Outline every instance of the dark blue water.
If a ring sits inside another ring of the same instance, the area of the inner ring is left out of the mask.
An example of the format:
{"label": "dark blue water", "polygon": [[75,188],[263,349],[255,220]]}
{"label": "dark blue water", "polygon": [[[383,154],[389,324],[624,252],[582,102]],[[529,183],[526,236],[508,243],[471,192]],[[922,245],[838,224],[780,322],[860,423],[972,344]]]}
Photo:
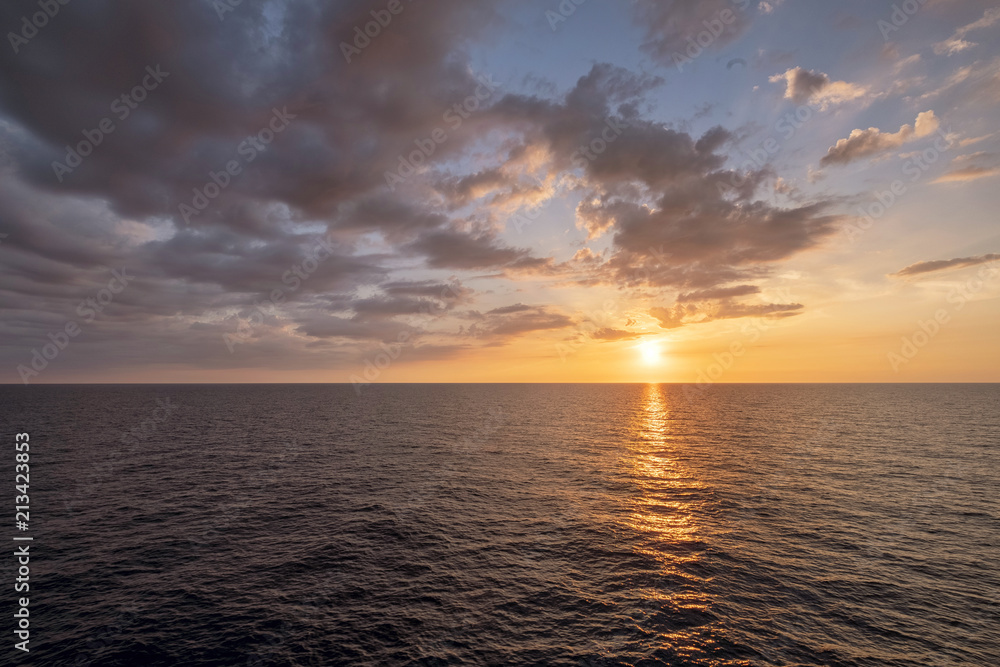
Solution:
{"label": "dark blue water", "polygon": [[[4,474],[13,480],[14,432],[31,434],[31,651],[28,661],[12,647],[13,620],[5,613],[3,665],[1000,665],[1000,470],[1000,385],[720,385],[703,392],[677,385],[388,385],[367,387],[359,398],[350,386],[162,386],[1,387]],[[13,610],[15,597],[8,584],[3,609]],[[8,512],[13,522],[13,490],[8,482]]]}

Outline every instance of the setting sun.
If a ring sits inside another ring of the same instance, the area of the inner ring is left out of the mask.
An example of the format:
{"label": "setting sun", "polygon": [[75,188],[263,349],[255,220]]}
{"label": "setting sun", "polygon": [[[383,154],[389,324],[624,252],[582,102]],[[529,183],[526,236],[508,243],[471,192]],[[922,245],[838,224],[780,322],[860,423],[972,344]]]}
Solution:
{"label": "setting sun", "polygon": [[662,360],[662,349],[660,343],[657,341],[647,341],[640,344],[638,347],[643,362],[648,365],[652,365],[660,363]]}

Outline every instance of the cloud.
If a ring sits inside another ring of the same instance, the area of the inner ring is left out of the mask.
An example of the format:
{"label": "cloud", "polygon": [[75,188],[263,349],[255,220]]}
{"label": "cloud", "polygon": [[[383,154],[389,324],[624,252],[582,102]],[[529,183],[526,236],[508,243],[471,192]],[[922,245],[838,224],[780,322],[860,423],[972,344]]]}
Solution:
{"label": "cloud", "polygon": [[[379,48],[368,49],[352,63],[346,63],[338,45],[369,17],[365,3],[300,2],[286,7],[276,2],[238,9],[221,22],[211,4],[181,0],[166,6],[151,2],[132,2],[104,26],[101,36],[91,29],[100,18],[89,8],[69,5],[19,55],[7,50],[0,57],[0,71],[20,85],[5,87],[2,111],[45,142],[38,148],[17,147],[25,178],[51,189],[58,186],[50,162],[64,158],[63,146],[76,143],[109,112],[109,103],[141,81],[146,65],[159,65],[171,75],[67,178],[63,188],[106,197],[120,213],[133,216],[154,215],[178,217],[178,207],[234,156],[242,140],[266,127],[273,108],[287,108],[296,118],[240,178],[235,178],[197,223],[241,224],[225,214],[242,203],[278,200],[315,213],[384,183],[384,173],[424,130],[441,123],[442,112],[465,98],[479,85],[473,72],[450,63],[455,30],[474,35],[489,22],[493,9],[489,1],[472,6],[453,0],[437,3],[435,12],[411,12],[380,37]],[[460,151],[469,135],[453,131],[439,155]],[[375,78],[391,92],[383,95],[368,84]],[[67,63],[54,70],[47,62]]]}
{"label": "cloud", "polygon": [[411,329],[401,324],[394,324],[388,327],[382,322],[377,323],[360,321],[354,319],[331,316],[329,317],[318,317],[299,324],[296,328],[297,332],[310,337],[324,339],[339,338],[388,341],[397,339],[399,333]]}
{"label": "cloud", "polygon": [[890,275],[896,277],[904,277],[924,274],[954,268],[960,268],[973,266],[993,262],[1000,260],[1000,254],[991,253],[979,256],[959,258],[944,260],[923,261],[908,266]]}
{"label": "cloud", "polygon": [[1000,167],[989,167],[972,166],[951,171],[935,179],[932,183],[937,184],[942,183],[961,182],[965,182],[993,176],[1000,174]]}
{"label": "cloud", "polygon": [[448,229],[430,231],[419,236],[417,240],[404,247],[406,251],[425,256],[428,266],[435,268],[466,269],[482,269],[508,266],[523,267],[537,265],[544,260],[532,258],[529,250],[508,247],[499,242],[494,233],[486,231],[479,233]]}
{"label": "cloud", "polygon": [[617,341],[637,339],[650,334],[643,332],[632,332],[610,328],[601,328],[591,333],[590,337],[596,340],[611,342]]}
{"label": "cloud", "polygon": [[486,315],[506,315],[514,313],[532,312],[536,310],[537,306],[530,306],[519,303],[509,306],[501,307],[493,309],[487,312]]}
{"label": "cloud", "polygon": [[987,135],[983,135],[978,137],[971,137],[963,139],[958,142],[958,146],[962,148],[990,139],[1000,134],[1000,132],[994,132]]}
{"label": "cloud", "polygon": [[996,7],[985,10],[983,18],[959,28],[955,32],[949,39],[933,44],[933,52],[938,55],[953,55],[978,45],[963,38],[970,32],[980,29],[990,27],[1000,21],[1000,8]]}
{"label": "cloud", "polygon": [[[827,212],[829,205],[825,200],[794,208],[783,208],[755,199],[755,192],[767,182],[767,169],[747,174],[729,171],[722,149],[734,139],[731,132],[719,126],[697,136],[637,117],[634,110],[645,93],[660,82],[606,65],[597,65],[558,102],[508,93],[489,110],[491,120],[522,129],[521,143],[547,156],[549,170],[569,169],[577,173],[577,188],[583,198],[576,211],[578,225],[593,239],[610,235],[613,245],[605,262],[593,253],[578,254],[573,270],[584,271],[584,284],[599,282],[704,288],[764,275],[767,265],[814,247],[833,233],[840,218]],[[586,156],[583,149],[601,137],[610,137],[599,152]]]}
{"label": "cloud", "polygon": [[729,298],[722,298],[716,303],[705,303],[697,305],[689,303],[685,305],[678,303],[671,308],[659,307],[652,308],[648,313],[657,320],[662,329],[674,329],[693,324],[703,324],[719,320],[749,317],[760,317],[783,318],[798,315],[805,306],[797,303],[784,304],[772,303],[748,304],[736,302]]}
{"label": "cloud", "polygon": [[1000,174],[1000,157],[995,153],[982,151],[972,154],[956,157],[952,162],[952,169],[931,182],[936,184],[941,183],[966,182]]}
{"label": "cloud", "polygon": [[939,121],[932,110],[918,114],[914,125],[903,125],[897,133],[885,133],[873,127],[866,130],[854,129],[847,138],[839,140],[820,161],[820,166],[844,165],[850,162],[898,148],[910,141],[925,137],[937,131],[940,125]]}
{"label": "cloud", "polygon": [[[370,345],[410,331],[426,357],[573,325],[573,319],[553,306],[507,306],[465,319],[477,300],[511,280],[551,277],[561,285],[671,287],[690,295],[709,290],[748,290],[778,262],[820,246],[839,225],[832,198],[818,197],[805,206],[783,207],[772,202],[768,169],[742,173],[729,163],[738,134],[720,125],[696,133],[651,111],[664,77],[602,63],[587,64],[565,89],[499,85],[457,124],[449,114],[485,85],[467,46],[505,23],[496,1],[441,0],[428,10],[412,5],[348,64],[340,47],[371,19],[371,4],[357,0],[242,3],[220,21],[211,2],[135,0],[115,10],[113,18],[87,4],[69,3],[19,54],[0,50],[0,216],[6,236],[0,246],[1,359],[9,370],[50,331],[75,317],[76,304],[99,288],[112,268],[129,267],[138,277],[104,313],[68,368],[159,363],[191,368],[280,367],[309,369],[355,363]],[[726,9],[735,17],[710,48],[722,49],[747,31],[752,3],[641,0],[634,4],[647,52],[666,60]],[[504,224],[517,213],[554,199],[581,203],[563,219],[558,205],[542,224],[576,225],[600,242],[560,265],[533,233],[516,242]],[[171,73],[60,183],[51,166],[110,112],[110,103],[141,81],[147,65]],[[265,129],[275,109],[287,109],[292,121],[186,225],[178,209],[219,175],[249,136]],[[448,135],[391,191],[385,174],[399,169],[439,128]],[[849,98],[850,83],[797,81],[817,100]],[[265,314],[233,355],[221,342],[262,307]],[[38,6],[34,0],[0,4],[0,20],[13,26]],[[458,345],[455,330],[467,325],[474,334]],[[461,286],[472,278],[486,281],[481,292]],[[316,262],[319,243],[330,247]]]}
{"label": "cloud", "polygon": [[720,49],[738,39],[750,26],[750,18],[746,10],[750,4],[750,0],[739,2],[732,0],[636,0],[633,4],[635,22],[645,30],[645,39],[642,44],[643,49],[664,63],[674,65],[675,54],[686,54],[691,43],[697,44],[698,35],[708,30],[706,24],[718,26],[718,35],[712,38],[709,48]]}
{"label": "cloud", "polygon": [[434,298],[440,300],[453,300],[458,296],[463,298],[470,297],[474,291],[456,283],[445,283],[430,281],[395,281],[383,284],[380,287],[383,292],[394,297],[405,296]]}
{"label": "cloud", "polygon": [[768,1],[761,1],[758,6],[758,10],[763,14],[770,14],[774,12],[778,7],[780,7],[784,0],[772,0]]}
{"label": "cloud", "polygon": [[735,281],[751,279],[766,274],[767,265],[816,246],[837,229],[840,217],[825,214],[826,202],[791,208],[777,208],[761,202],[746,203],[732,202],[713,193],[713,183],[709,180],[700,184],[693,183],[687,188],[670,189],[652,206],[631,202],[613,202],[604,207],[601,213],[614,217],[614,242],[618,250],[606,266],[620,282],[704,289]]}
{"label": "cloud", "polygon": [[[110,19],[92,6],[70,4],[19,53],[0,52],[0,219],[8,236],[0,246],[0,307],[4,308],[2,356],[8,371],[54,327],[76,317],[76,304],[107,282],[109,271],[125,266],[138,277],[92,324],[59,368],[159,363],[209,368],[252,367],[317,368],[316,355],[332,366],[350,360],[365,340],[385,340],[406,327],[425,306],[436,304],[438,281],[385,281],[422,246],[430,252],[420,260],[442,266],[461,264],[448,253],[463,241],[476,253],[466,264],[532,264],[526,252],[505,248],[486,228],[472,229],[426,202],[415,175],[405,197],[386,192],[384,174],[436,127],[448,127],[448,141],[436,150],[434,160],[449,161],[479,137],[473,118],[454,129],[442,115],[477,91],[483,75],[462,63],[457,43],[474,37],[494,21],[493,3],[439,2],[434,12],[410,10],[349,65],[338,46],[370,17],[368,4],[356,1],[243,4],[220,21],[211,3],[182,0],[168,4],[138,1],[119,8]],[[246,137],[265,129],[276,107],[296,118],[186,226],[178,210],[233,158]],[[60,184],[51,167],[106,116],[116,127]],[[170,75],[122,120],[110,104],[142,80],[147,66],[159,67]],[[255,312],[254,302],[263,302],[266,314],[231,355],[221,341]],[[37,3],[14,1],[0,7],[3,24],[17,24]],[[308,270],[317,243],[324,239],[334,251]],[[453,314],[452,301],[436,310]]]}
{"label": "cloud", "polygon": [[808,103],[814,104],[825,110],[829,107],[864,98],[870,93],[866,87],[844,81],[833,81],[827,74],[805,69],[801,67],[787,69],[783,74],[775,74],[768,79],[773,83],[784,82],[786,86],[784,98],[801,105]]}
{"label": "cloud", "polygon": [[714,314],[714,319],[729,319],[747,317],[762,317],[766,316],[777,317],[787,317],[795,315],[805,307],[801,304],[777,304],[773,303],[767,304],[739,304],[726,302],[722,304]]}
{"label": "cloud", "polygon": [[526,306],[522,303],[511,306],[494,309],[482,315],[474,314],[476,321],[464,331],[465,335],[480,339],[484,339],[495,344],[507,339],[516,338],[525,334],[569,328],[575,324],[574,320],[567,315],[549,306]]}
{"label": "cloud", "polygon": [[658,320],[660,327],[667,330],[679,328],[686,324],[682,321],[687,313],[680,305],[673,308],[655,307],[649,310],[649,314],[653,317]]}
{"label": "cloud", "polygon": [[753,285],[738,285],[740,286],[718,288],[685,293],[678,296],[677,301],[682,302],[698,301],[716,299],[723,299],[760,293],[760,288]]}

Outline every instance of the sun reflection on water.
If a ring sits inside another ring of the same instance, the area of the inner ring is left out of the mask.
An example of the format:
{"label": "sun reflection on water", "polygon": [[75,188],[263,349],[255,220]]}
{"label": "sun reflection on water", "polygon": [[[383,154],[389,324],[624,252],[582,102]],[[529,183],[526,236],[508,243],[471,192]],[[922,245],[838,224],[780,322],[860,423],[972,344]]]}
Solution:
{"label": "sun reflection on water", "polygon": [[631,527],[670,546],[694,540],[698,529],[692,510],[695,502],[692,497],[705,487],[678,459],[676,453],[677,444],[672,435],[670,426],[671,412],[660,385],[647,385],[641,411],[632,426],[629,451],[626,456],[632,480],[640,492],[633,500],[635,506],[631,515]]}
{"label": "sun reflection on water", "polygon": [[[706,611],[709,601],[701,585],[703,577],[698,568],[701,549],[700,528],[695,510],[703,500],[707,486],[678,456],[683,445],[672,433],[672,411],[662,386],[651,384],[645,387],[641,408],[630,426],[631,435],[623,464],[635,492],[629,501],[626,525],[639,537],[637,550],[663,564],[661,575],[677,585],[657,585],[644,592],[646,599],[689,611]],[[660,636],[676,645],[678,638],[671,633]]]}

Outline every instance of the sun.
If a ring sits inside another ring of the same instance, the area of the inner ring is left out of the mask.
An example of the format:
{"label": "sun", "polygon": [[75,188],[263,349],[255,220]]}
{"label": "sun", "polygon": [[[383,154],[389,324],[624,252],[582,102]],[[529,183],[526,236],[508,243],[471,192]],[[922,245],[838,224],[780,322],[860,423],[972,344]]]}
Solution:
{"label": "sun", "polygon": [[654,365],[660,363],[662,356],[662,351],[660,343],[656,341],[646,341],[637,346],[638,348],[644,363],[648,365]]}

